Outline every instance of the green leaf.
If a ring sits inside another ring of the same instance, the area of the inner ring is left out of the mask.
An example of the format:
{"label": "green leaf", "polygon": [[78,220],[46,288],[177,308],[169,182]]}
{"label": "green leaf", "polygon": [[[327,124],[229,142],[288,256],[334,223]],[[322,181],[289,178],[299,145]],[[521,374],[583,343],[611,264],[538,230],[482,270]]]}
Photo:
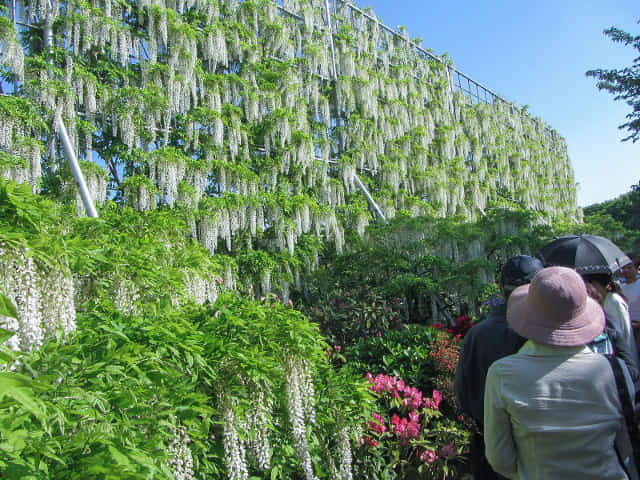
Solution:
{"label": "green leaf", "polygon": [[17,359],[18,358],[18,354],[12,353],[12,351],[8,349],[0,348],[0,364],[3,363],[7,364]]}
{"label": "green leaf", "polygon": [[32,413],[42,421],[46,418],[41,406],[31,390],[31,383],[28,378],[13,372],[0,373],[0,400],[6,397],[11,398]]}
{"label": "green leaf", "polygon": [[111,454],[113,458],[119,465],[127,467],[131,467],[131,463],[128,457],[111,445],[110,446],[109,444],[108,449]]}
{"label": "green leaf", "polygon": [[25,448],[27,440],[29,436],[29,431],[22,429],[20,430],[8,431],[4,430],[2,433],[3,437],[6,441],[5,448],[9,449],[14,452],[17,453],[21,452]]}
{"label": "green leaf", "polygon": [[12,331],[7,329],[1,328],[0,329],[0,344],[4,343],[4,342],[16,334]]}
{"label": "green leaf", "polygon": [[18,314],[17,310],[15,306],[9,297],[3,293],[0,293],[0,315],[10,317],[16,319],[18,318]]}

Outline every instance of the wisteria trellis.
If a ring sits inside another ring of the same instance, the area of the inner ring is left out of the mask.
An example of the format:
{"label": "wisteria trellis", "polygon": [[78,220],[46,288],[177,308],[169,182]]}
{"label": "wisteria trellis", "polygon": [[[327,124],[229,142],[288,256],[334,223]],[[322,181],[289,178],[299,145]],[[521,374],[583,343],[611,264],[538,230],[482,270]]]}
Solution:
{"label": "wisteria trellis", "polygon": [[[265,225],[278,225],[291,192],[300,196],[328,238],[339,239],[345,222],[332,220],[354,191],[353,174],[360,174],[389,219],[401,208],[414,214],[463,215],[473,219],[481,209],[507,199],[552,216],[572,214],[576,208],[573,175],[564,140],[546,125],[498,99],[491,105],[473,103],[459,91],[452,91],[447,64],[425,56],[410,43],[407,35],[394,35],[347,2],[333,0],[329,18],[323,1],[233,1],[211,0],[118,2],[111,0],[52,2],[18,2],[14,13],[18,26],[52,24],[53,50],[20,54],[12,28],[3,29],[2,63],[14,71],[19,92],[47,116],[62,115],[79,157],[94,161],[96,151],[106,163],[112,188],[121,188],[129,176],[146,175],[159,190],[149,198],[149,188],[141,183],[140,200],[132,196],[129,183],[125,199],[140,210],[181,200],[196,209],[207,195],[233,194],[233,202],[220,202],[200,218],[199,233],[214,228],[209,216],[229,217],[231,225],[253,230],[253,224],[240,221],[252,207],[264,208],[269,202],[265,196],[275,193],[276,208],[264,209]],[[2,149],[22,157],[21,139],[28,135],[22,122],[3,111]],[[38,183],[40,174],[36,161],[24,162],[23,171],[2,171],[6,175]],[[104,183],[93,182],[95,199],[105,199]],[[99,148],[116,141],[126,149],[109,153]],[[179,196],[187,184],[195,190],[191,197]],[[60,160],[45,154],[44,163],[53,164]],[[281,240],[281,248],[291,248],[291,241]],[[335,34],[329,42],[328,20]],[[212,235],[197,235],[205,244]],[[51,135],[39,135],[44,144]],[[333,79],[332,54],[337,74]]]}

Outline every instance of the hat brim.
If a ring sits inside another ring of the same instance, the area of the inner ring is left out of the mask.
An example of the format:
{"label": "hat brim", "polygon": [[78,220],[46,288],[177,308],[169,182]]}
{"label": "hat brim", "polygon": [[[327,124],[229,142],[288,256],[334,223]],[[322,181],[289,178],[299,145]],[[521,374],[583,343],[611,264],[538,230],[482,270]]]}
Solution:
{"label": "hat brim", "polygon": [[551,322],[549,318],[542,317],[530,308],[527,299],[530,285],[524,285],[519,287],[510,295],[507,308],[507,322],[515,332],[525,338],[543,344],[568,347],[586,345],[603,332],[605,325],[605,316],[601,306],[592,298],[588,296],[585,308],[576,316],[560,323]]}

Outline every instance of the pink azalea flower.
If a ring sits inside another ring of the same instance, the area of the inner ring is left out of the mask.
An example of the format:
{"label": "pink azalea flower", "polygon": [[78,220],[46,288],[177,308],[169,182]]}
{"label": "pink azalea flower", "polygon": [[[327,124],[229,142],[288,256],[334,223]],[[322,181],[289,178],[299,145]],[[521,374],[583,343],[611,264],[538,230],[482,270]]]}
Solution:
{"label": "pink azalea flower", "polygon": [[441,448],[440,452],[441,456],[446,458],[449,459],[455,457],[455,453],[454,448],[452,443]]}
{"label": "pink azalea flower", "polygon": [[435,462],[436,461],[438,457],[435,451],[426,449],[420,456],[420,460],[427,463],[431,464]]}
{"label": "pink azalea flower", "polygon": [[432,393],[432,395],[433,401],[435,405],[435,409],[438,409],[441,402],[443,398],[441,393],[437,390],[434,389]]}
{"label": "pink azalea flower", "polygon": [[415,438],[419,438],[419,435],[420,425],[412,421],[407,424],[407,432],[409,436]]}
{"label": "pink azalea flower", "polygon": [[364,439],[368,446],[373,447],[377,447],[379,446],[379,442],[376,440],[369,437],[365,437]]}
{"label": "pink azalea flower", "polygon": [[394,414],[391,422],[393,426],[393,430],[396,435],[400,438],[405,439],[408,433],[407,428],[408,422],[406,418],[400,418],[395,414]]}
{"label": "pink azalea flower", "polygon": [[384,433],[387,429],[382,416],[376,413],[372,414],[373,420],[368,423],[369,428],[373,431],[379,434]]}
{"label": "pink azalea flower", "polygon": [[416,411],[410,411],[408,414],[409,418],[411,422],[419,423],[419,413]]}
{"label": "pink azalea flower", "polygon": [[416,409],[420,407],[422,403],[422,393],[418,391],[418,394],[414,395],[411,399],[411,405],[410,403],[411,408],[412,408]]}
{"label": "pink azalea flower", "polygon": [[385,390],[390,392],[394,390],[396,385],[396,378],[391,376],[386,376],[384,383]]}
{"label": "pink azalea flower", "polygon": [[438,410],[440,404],[442,400],[442,395],[439,391],[434,389],[432,393],[432,398],[430,399],[424,399],[423,403],[426,408],[430,408],[436,410]]}

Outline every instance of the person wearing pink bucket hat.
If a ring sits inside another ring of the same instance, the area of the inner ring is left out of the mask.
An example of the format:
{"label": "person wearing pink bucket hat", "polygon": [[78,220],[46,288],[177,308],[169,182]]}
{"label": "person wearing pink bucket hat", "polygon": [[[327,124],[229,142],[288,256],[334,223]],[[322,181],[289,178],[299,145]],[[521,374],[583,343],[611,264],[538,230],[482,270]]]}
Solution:
{"label": "person wearing pink bucket hat", "polygon": [[[564,480],[569,479],[602,480],[637,479],[637,475],[613,372],[607,358],[590,350],[587,345],[602,332],[605,326],[604,312],[599,304],[588,296],[584,281],[574,270],[564,267],[549,267],[538,272],[530,284],[519,287],[510,295],[507,307],[507,321],[511,328],[528,340],[517,353],[500,359],[490,367],[487,377],[484,401],[485,453],[494,470],[510,479],[533,480]],[[620,361],[629,390],[633,392],[631,379],[624,363]]]}
{"label": "person wearing pink bucket hat", "polygon": [[507,320],[511,327],[522,336],[539,343],[560,346],[578,346],[588,344],[603,331],[605,324],[605,315],[600,305],[588,295],[583,279],[574,270],[563,267],[551,267],[540,271],[536,282],[515,290],[510,298],[507,309]]}

